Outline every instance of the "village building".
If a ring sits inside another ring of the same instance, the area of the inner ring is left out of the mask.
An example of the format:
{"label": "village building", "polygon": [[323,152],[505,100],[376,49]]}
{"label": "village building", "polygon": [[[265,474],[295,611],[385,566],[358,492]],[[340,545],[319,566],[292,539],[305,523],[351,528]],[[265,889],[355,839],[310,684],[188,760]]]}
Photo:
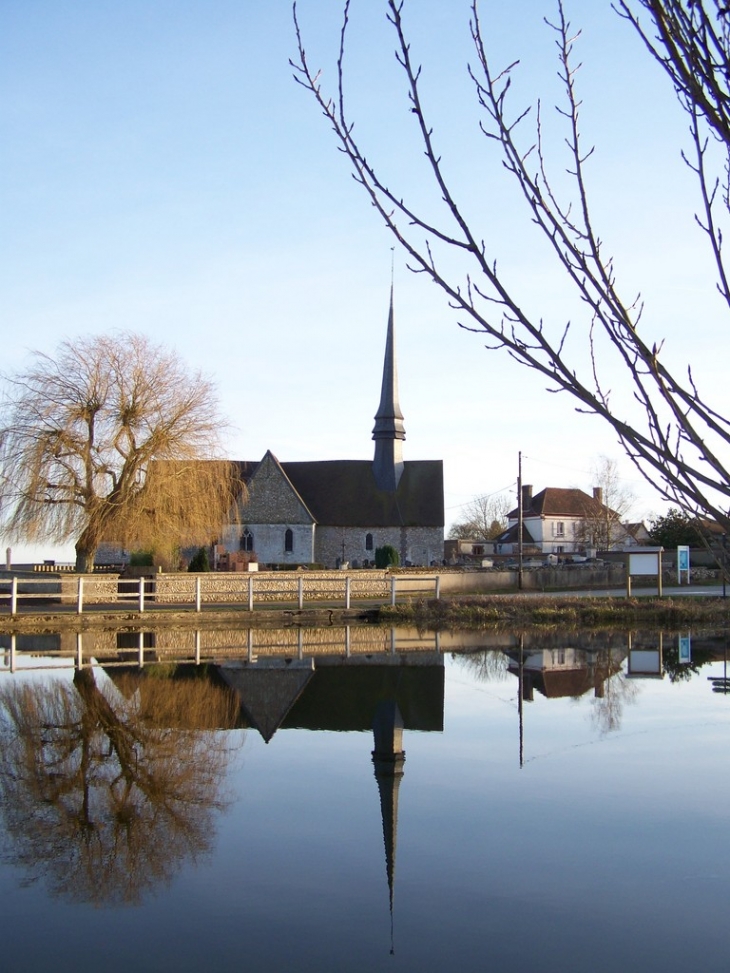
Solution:
{"label": "village building", "polygon": [[329,568],[342,566],[367,567],[374,563],[376,548],[390,545],[398,552],[401,564],[424,565],[441,562],[443,555],[444,521],[443,464],[441,460],[411,461],[403,459],[405,428],[399,400],[392,291],[391,295],[380,397],[372,435],[375,444],[373,460],[345,460],[282,462],[269,450],[258,463],[241,462],[240,471],[248,493],[238,512],[237,522],[223,528],[216,549],[218,554],[235,558],[236,551],[253,556],[262,564],[277,565],[319,564]]}
{"label": "village building", "polygon": [[[577,488],[562,488],[548,487],[533,496],[533,487],[525,484],[522,488],[522,545],[524,554],[555,555],[581,554],[594,556],[597,551],[619,550],[644,542],[647,535],[643,525],[621,523],[618,513],[604,504],[601,487],[594,488],[592,496]],[[495,540],[495,551],[500,554],[517,554],[519,543],[518,524],[519,512],[516,508],[508,513],[508,527]]]}

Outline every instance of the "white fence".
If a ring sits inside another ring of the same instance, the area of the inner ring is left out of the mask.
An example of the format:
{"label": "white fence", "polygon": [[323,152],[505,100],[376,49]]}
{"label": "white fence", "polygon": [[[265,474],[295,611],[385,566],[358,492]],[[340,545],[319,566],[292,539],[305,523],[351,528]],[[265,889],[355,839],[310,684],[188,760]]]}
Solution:
{"label": "white fence", "polygon": [[440,597],[441,579],[439,575],[390,575],[384,572],[298,574],[294,576],[273,572],[265,574],[160,575],[135,579],[127,579],[110,576],[80,575],[52,579],[14,576],[0,580],[0,604],[9,607],[10,613],[53,610],[52,606],[61,605],[65,611],[73,608],[78,615],[94,610],[112,610],[145,612],[149,607],[203,611],[204,606],[244,608],[251,612],[256,607],[280,608],[291,604],[302,610],[306,603],[349,609],[354,600],[396,604],[399,597]]}

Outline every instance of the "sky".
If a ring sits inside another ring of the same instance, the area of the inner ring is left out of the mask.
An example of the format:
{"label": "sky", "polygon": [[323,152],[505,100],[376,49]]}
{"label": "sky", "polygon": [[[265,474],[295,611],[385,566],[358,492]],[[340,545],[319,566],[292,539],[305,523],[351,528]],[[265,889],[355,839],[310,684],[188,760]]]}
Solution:
{"label": "sky", "polygon": [[[258,460],[268,448],[282,461],[371,457],[373,418],[378,405],[393,261],[397,351],[407,459],[444,459],[447,527],[477,495],[514,492],[520,451],[525,484],[591,489],[591,470],[602,455],[616,460],[627,488],[636,495],[632,519],[656,516],[667,507],[624,458],[613,434],[600,420],[577,413],[571,399],[545,391],[545,382],[461,327],[436,286],[411,272],[351,173],[311,95],[292,79],[296,44],[289,0],[65,0],[0,0],[0,312],[3,324],[2,372],[22,370],[32,349],[50,353],[64,339],[116,330],[140,332],[177,351],[190,368],[213,378],[232,430],[226,446],[232,458]],[[675,363],[692,362],[696,377],[719,394],[725,380],[714,339],[721,311],[700,231],[694,221],[695,187],[680,154],[687,145],[687,123],[664,78],[607,0],[566,0],[567,15],[582,33],[578,43],[583,134],[597,148],[589,168],[594,214],[626,293],[642,292],[645,326]],[[547,255],[489,143],[478,132],[479,112],[466,68],[472,57],[468,0],[406,0],[405,13],[414,59],[423,65],[423,95],[447,173],[460,199],[527,307],[555,323],[575,313],[575,298]],[[348,102],[366,153],[402,192],[435,207],[394,55],[384,0],[353,0],[347,68]],[[496,63],[520,60],[514,104],[542,101],[559,174],[561,135],[553,107],[559,96],[554,38],[544,19],[555,13],[553,0],[484,0],[479,6]],[[310,63],[321,66],[324,89],[334,86],[341,0],[299,0],[298,14]],[[15,562],[40,553],[13,543]]]}

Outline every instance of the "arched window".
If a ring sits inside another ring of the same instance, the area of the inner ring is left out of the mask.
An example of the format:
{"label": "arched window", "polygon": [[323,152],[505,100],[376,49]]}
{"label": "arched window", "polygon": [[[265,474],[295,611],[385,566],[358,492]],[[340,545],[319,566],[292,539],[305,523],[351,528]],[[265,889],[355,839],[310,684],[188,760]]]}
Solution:
{"label": "arched window", "polygon": [[293,531],[288,527],[285,532],[284,543],[284,548],[285,552],[289,553],[293,551]]}
{"label": "arched window", "polygon": [[367,533],[365,537],[365,549],[369,551],[373,550],[373,537],[372,533]]}
{"label": "arched window", "polygon": [[240,539],[240,550],[250,552],[254,550],[253,536],[249,529],[245,527]]}

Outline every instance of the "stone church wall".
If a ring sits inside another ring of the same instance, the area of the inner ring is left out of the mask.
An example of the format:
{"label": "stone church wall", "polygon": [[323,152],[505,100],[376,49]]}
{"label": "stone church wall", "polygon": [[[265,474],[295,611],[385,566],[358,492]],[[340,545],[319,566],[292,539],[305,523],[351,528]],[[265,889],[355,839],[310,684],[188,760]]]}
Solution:
{"label": "stone church wall", "polygon": [[[316,530],[315,547],[315,562],[331,568],[337,566],[344,560],[354,567],[362,567],[365,562],[374,563],[376,548],[389,545],[398,550],[402,565],[408,563],[418,566],[428,566],[433,560],[439,565],[443,558],[443,528],[408,527],[372,528],[348,528],[319,526]],[[372,534],[372,549],[366,548],[366,536]]]}

